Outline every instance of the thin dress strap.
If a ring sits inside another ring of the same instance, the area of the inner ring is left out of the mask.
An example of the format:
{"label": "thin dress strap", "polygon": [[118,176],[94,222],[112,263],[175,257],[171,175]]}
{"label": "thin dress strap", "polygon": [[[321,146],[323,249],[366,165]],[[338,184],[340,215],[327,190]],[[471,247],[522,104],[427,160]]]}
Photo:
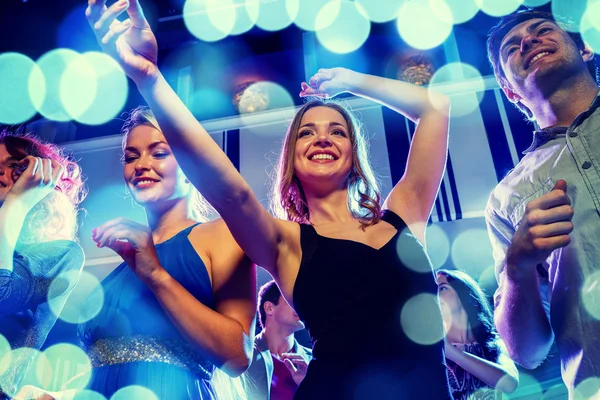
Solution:
{"label": "thin dress strap", "polygon": [[407,225],[402,218],[392,211],[388,209],[382,212],[381,220],[382,220],[390,224],[396,228],[399,232],[406,228],[408,226]]}

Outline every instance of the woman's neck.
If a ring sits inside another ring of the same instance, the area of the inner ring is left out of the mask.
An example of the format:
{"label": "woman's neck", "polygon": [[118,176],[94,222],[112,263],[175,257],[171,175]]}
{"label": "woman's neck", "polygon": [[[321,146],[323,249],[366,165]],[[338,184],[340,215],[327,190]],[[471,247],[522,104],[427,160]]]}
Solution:
{"label": "woman's neck", "polygon": [[182,230],[198,222],[193,220],[188,210],[187,199],[177,199],[169,204],[165,204],[162,208],[154,207],[148,207],[145,209],[149,225],[152,232],[152,237],[155,244],[161,243],[170,238]]}
{"label": "woman's neck", "polygon": [[452,321],[452,325],[446,329],[446,335],[449,342],[454,343],[471,343],[475,341],[466,313],[462,312],[460,314],[453,317]]}
{"label": "woman's neck", "polygon": [[305,190],[305,194],[310,215],[310,222],[315,226],[332,223],[348,222],[356,219],[347,207],[348,192],[346,188],[335,191],[325,194],[321,194]]}

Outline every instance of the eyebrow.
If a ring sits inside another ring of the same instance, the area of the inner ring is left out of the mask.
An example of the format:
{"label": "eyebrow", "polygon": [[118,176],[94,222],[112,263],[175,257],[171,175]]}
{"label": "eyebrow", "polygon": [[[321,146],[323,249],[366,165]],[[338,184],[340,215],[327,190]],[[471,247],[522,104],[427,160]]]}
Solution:
{"label": "eyebrow", "polygon": [[[500,49],[500,53],[501,53],[508,47],[512,45],[521,41],[523,39],[520,39],[518,35],[514,34],[513,34],[511,38],[507,40],[504,44],[501,45]],[[528,26],[527,31],[528,33],[532,33],[534,31],[541,25],[548,22],[551,23],[553,22],[549,20],[542,20]]]}
{"label": "eyebrow", "polygon": [[[344,127],[344,125],[338,122],[330,122],[329,125],[329,127],[335,126],[339,126]],[[299,128],[310,127],[314,127],[317,125],[314,123],[308,123],[303,125]]]}
{"label": "eyebrow", "polygon": [[5,162],[18,161],[19,161],[19,159],[13,156],[9,156],[5,158],[3,158],[5,159],[0,161],[7,163]]}
{"label": "eyebrow", "polygon": [[[163,144],[168,146],[168,144],[164,141],[158,141],[151,143],[147,148],[151,150],[160,145]],[[130,146],[125,148],[125,151],[138,152],[137,148]]]}

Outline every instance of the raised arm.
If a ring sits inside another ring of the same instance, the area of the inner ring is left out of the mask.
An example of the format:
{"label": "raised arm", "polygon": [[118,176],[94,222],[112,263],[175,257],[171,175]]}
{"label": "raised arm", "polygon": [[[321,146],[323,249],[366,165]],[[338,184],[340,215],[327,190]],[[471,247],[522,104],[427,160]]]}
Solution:
{"label": "raised arm", "polygon": [[[29,156],[15,164],[27,165],[26,169],[20,174],[11,188],[6,195],[4,201],[0,207],[0,306],[0,315],[6,315],[21,310],[30,301],[36,286],[34,275],[28,269],[26,265],[14,265],[14,251],[27,215],[35,205],[50,193],[55,187],[58,180],[64,171],[63,167],[54,160],[44,159]],[[5,179],[13,179],[13,177],[5,177]],[[39,302],[46,302],[45,298]]]}
{"label": "raised arm", "polygon": [[411,145],[405,172],[403,176],[386,199],[384,208],[388,208],[400,215],[420,239],[424,240],[424,230],[436,197],[445,167],[448,144],[448,121],[449,101],[446,96],[405,82],[359,73],[343,68],[322,69],[309,80],[308,85],[303,83],[301,96],[315,95],[323,97],[332,97],[341,92],[345,91],[380,103],[416,122],[417,126]]}
{"label": "raised arm", "polygon": [[[129,6],[118,7],[119,1],[107,9],[102,0],[89,0],[86,14],[104,51],[114,57],[133,80],[155,115],[160,127],[186,176],[192,183],[215,208],[226,222],[236,240],[252,260],[277,276],[276,266],[280,264],[279,255],[287,257],[292,253],[287,246],[285,226],[292,230],[291,223],[276,220],[261,205],[247,184],[221,149],[181,101],[159,71],[156,63],[157,51],[156,41],[137,0],[131,0]],[[125,10],[129,14],[130,22],[118,22],[114,18]]]}

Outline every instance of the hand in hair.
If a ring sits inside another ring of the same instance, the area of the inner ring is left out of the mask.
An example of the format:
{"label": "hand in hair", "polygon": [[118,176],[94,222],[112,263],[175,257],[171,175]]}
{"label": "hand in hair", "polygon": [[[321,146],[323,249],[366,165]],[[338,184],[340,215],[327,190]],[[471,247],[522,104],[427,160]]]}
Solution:
{"label": "hand in hair", "polygon": [[[12,199],[17,201],[28,211],[55,189],[65,170],[63,166],[54,160],[28,156],[19,162],[19,167],[26,166],[22,172],[15,172],[12,177],[15,181],[13,186],[7,194],[6,200]],[[23,168],[16,168],[19,171]]]}
{"label": "hand in hair", "polygon": [[563,180],[558,180],[552,191],[528,203],[526,207],[525,213],[508,249],[506,259],[507,265],[522,269],[531,270],[548,258],[552,251],[570,244],[570,233],[573,229],[572,219],[573,215],[573,210],[570,199],[566,193],[568,184]]}
{"label": "hand in hair", "polygon": [[92,238],[100,248],[105,246],[116,252],[138,276],[142,281],[147,282],[155,277],[156,272],[164,271],[159,262],[152,236],[149,228],[136,222],[123,218],[118,218],[107,222],[93,230],[93,234]]}
{"label": "hand in hair", "polygon": [[305,97],[314,96],[322,98],[332,98],[339,94],[350,90],[359,75],[355,72],[345,68],[333,68],[331,69],[321,69],[314,75],[310,78],[308,84],[306,82],[302,82],[300,96]]}
{"label": "hand in hair", "polygon": [[[107,8],[104,0],[88,0],[88,6],[85,13],[88,21],[94,32],[97,40],[103,51],[114,58],[121,66],[127,75],[137,83],[147,79],[155,79],[158,72],[157,61],[158,48],[156,38],[149,25],[137,0],[120,0]],[[126,11],[130,18],[120,22],[116,18]]]}

